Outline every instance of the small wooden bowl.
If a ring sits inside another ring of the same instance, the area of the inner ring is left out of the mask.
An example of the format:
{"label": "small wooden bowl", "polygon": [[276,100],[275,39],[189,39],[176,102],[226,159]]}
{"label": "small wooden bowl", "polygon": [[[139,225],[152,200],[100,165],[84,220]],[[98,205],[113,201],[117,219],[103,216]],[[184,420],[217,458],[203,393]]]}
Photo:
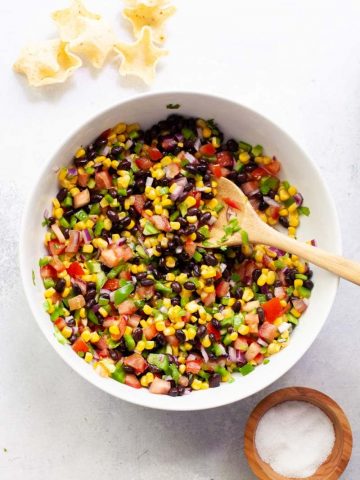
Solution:
{"label": "small wooden bowl", "polygon": [[289,387],[274,392],[261,401],[255,408],[251,414],[246,425],[245,431],[244,448],[249,465],[255,475],[261,480],[290,480],[289,478],[278,474],[266,463],[261,459],[256,449],[255,442],[255,435],[258,423],[262,417],[268,410],[277,405],[286,401],[306,401],[322,409],[328,416],[332,422],[334,427],[336,439],[332,452],[327,459],[312,476],[305,478],[308,480],[337,480],[345,469],[349,461],[352,450],[352,433],[350,425],[343,411],[336,402],[326,395],[318,391],[312,389],[301,387]]}

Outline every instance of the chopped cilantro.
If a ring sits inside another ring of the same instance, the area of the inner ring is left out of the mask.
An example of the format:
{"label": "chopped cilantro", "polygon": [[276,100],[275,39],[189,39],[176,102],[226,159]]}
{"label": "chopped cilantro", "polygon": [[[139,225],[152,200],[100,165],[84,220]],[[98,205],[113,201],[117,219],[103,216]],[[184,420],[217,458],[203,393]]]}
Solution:
{"label": "chopped cilantro", "polygon": [[166,105],[166,108],[169,109],[178,109],[180,108],[180,104],[174,104],[170,103]]}
{"label": "chopped cilantro", "polygon": [[304,206],[300,206],[298,209],[299,213],[303,215],[308,216],[310,215],[310,209],[308,207]]}
{"label": "chopped cilantro", "polygon": [[33,269],[32,272],[32,282],[35,287],[36,284],[35,277],[35,273]]}
{"label": "chopped cilantro", "polygon": [[262,177],[260,181],[260,190],[263,195],[267,195],[270,191],[271,190],[277,189],[279,182],[279,180],[275,177],[270,177],[272,176],[268,177]]}

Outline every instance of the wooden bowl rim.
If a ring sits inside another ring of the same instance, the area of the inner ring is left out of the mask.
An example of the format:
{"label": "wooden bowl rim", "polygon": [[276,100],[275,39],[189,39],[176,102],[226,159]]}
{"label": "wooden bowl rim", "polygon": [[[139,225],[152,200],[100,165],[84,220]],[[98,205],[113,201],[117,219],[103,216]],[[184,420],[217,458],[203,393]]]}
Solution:
{"label": "wooden bowl rim", "polygon": [[[254,474],[261,480],[299,480],[280,475],[271,469],[270,465],[266,464],[260,457],[256,449],[255,442],[255,435],[259,421],[266,412],[275,406],[288,401],[306,401],[322,409],[325,414],[329,417],[333,424],[336,435],[336,439],[333,449],[328,458],[318,469],[314,475],[305,478],[304,480],[319,480],[320,478],[325,480],[337,480],[346,468],[351,456],[353,440],[351,426],[343,410],[332,398],[317,390],[306,387],[287,387],[273,392],[260,401],[252,411],[245,426],[244,439],[244,451],[249,465]],[[334,458],[336,459],[336,464],[330,476],[323,476],[320,471],[324,466]],[[264,466],[266,470],[270,470],[268,473],[264,470]]]}

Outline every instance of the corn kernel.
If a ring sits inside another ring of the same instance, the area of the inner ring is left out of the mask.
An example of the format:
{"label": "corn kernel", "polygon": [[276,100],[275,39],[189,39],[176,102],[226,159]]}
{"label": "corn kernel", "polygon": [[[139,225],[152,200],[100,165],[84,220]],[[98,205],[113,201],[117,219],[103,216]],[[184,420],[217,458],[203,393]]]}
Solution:
{"label": "corn kernel", "polygon": [[211,346],[211,341],[209,337],[209,335],[205,335],[203,339],[202,338],[201,343],[205,349],[206,348],[207,348]]}
{"label": "corn kernel", "polygon": [[280,344],[275,343],[271,343],[267,348],[267,352],[270,356],[271,355],[275,354],[279,352],[281,348]]}
{"label": "corn kernel", "polygon": [[86,318],[86,311],[84,307],[82,307],[79,312],[80,318]]}
{"label": "corn kernel", "polygon": [[196,205],[196,201],[194,197],[193,196],[189,196],[184,200],[184,204],[189,208],[194,207]]}
{"label": "corn kernel", "polygon": [[289,195],[294,196],[297,192],[297,191],[296,187],[292,186],[291,185],[288,189],[288,191]]}
{"label": "corn kernel", "polygon": [[280,210],[279,213],[280,216],[287,216],[288,214],[288,210],[285,208],[284,208]]}
{"label": "corn kernel", "polygon": [[144,350],[146,345],[145,342],[145,341],[140,340],[137,344],[135,348],[136,351],[140,353]]}
{"label": "corn kernel", "polygon": [[267,274],[266,278],[266,282],[268,285],[272,285],[274,284],[276,279],[276,275],[274,271],[269,271]]}
{"label": "corn kernel", "polygon": [[85,342],[89,342],[91,337],[91,332],[88,330],[84,330],[81,334],[82,341],[83,339]]}
{"label": "corn kernel", "polygon": [[243,295],[242,294],[242,298],[246,303],[254,298],[254,294],[253,290],[248,287],[245,287]]}
{"label": "corn kernel", "polygon": [[55,208],[53,213],[55,218],[59,219],[63,216],[64,210],[61,208]]}
{"label": "corn kernel", "polygon": [[93,354],[90,352],[86,352],[84,359],[87,363],[90,363],[93,359]]}
{"label": "corn kernel", "polygon": [[145,305],[143,308],[143,312],[147,315],[152,315],[153,311],[152,307],[149,305]]}
{"label": "corn kernel", "polygon": [[46,290],[45,290],[44,294],[45,298],[49,298],[52,297],[55,293],[56,292],[54,288],[52,287],[51,287]]}
{"label": "corn kernel", "polygon": [[70,338],[73,332],[72,328],[68,326],[65,326],[61,331],[62,335],[66,338]]}
{"label": "corn kernel", "polygon": [[159,321],[155,323],[156,330],[160,332],[164,331],[165,327],[165,322],[161,321]]}
{"label": "corn kernel", "polygon": [[195,338],[196,334],[196,329],[192,327],[191,327],[186,330],[185,331],[186,336],[187,340],[193,340]]}
{"label": "corn kernel", "polygon": [[145,349],[150,350],[154,348],[155,346],[155,341],[146,341],[145,344]]}
{"label": "corn kernel", "polygon": [[91,343],[97,343],[100,339],[100,337],[97,332],[92,332],[91,335],[90,339]]}
{"label": "corn kernel", "polygon": [[300,311],[299,313],[295,308],[292,308],[290,311],[290,312],[295,318],[299,318],[301,315]]}
{"label": "corn kernel", "polygon": [[295,279],[294,282],[294,287],[297,288],[301,287],[303,284],[303,280],[299,279]]}
{"label": "corn kernel", "polygon": [[205,381],[203,382],[202,382],[201,386],[201,390],[205,390],[209,388],[209,383]]}
{"label": "corn kernel", "polygon": [[193,301],[190,301],[185,307],[186,310],[191,313],[194,313],[198,311],[198,306],[197,302]]}
{"label": "corn kernel", "polygon": [[248,334],[250,329],[249,330],[249,326],[242,324],[238,329],[238,333],[241,335],[246,335]]}
{"label": "corn kernel", "polygon": [[93,245],[89,244],[86,244],[82,247],[82,251],[85,253],[92,253],[93,251]]}
{"label": "corn kernel", "polygon": [[179,367],[179,371],[182,375],[185,371],[186,369],[186,366],[183,364],[182,363]]}
{"label": "corn kernel", "polygon": [[70,287],[66,287],[63,291],[61,295],[63,297],[61,298],[66,298],[70,293],[71,292],[71,288]]}
{"label": "corn kernel", "polygon": [[175,267],[176,261],[174,257],[168,256],[170,257],[166,257],[166,262],[165,260],[166,266],[166,267],[171,268]]}
{"label": "corn kernel", "polygon": [[239,158],[240,162],[244,164],[245,164],[249,163],[250,159],[250,155],[246,152],[242,152],[241,154],[240,152]]}
{"label": "corn kernel", "polygon": [[191,216],[187,216],[186,218],[187,222],[191,224],[195,224],[197,221],[197,216],[193,215]]}
{"label": "corn kernel", "polygon": [[109,330],[110,334],[115,335],[119,335],[120,333],[119,327],[116,325],[111,325],[109,328]]}
{"label": "corn kernel", "polygon": [[205,127],[204,129],[203,127],[202,134],[204,138],[209,138],[210,138],[210,137],[212,133],[211,129],[207,127]]}
{"label": "corn kernel", "polygon": [[257,285],[261,287],[262,286],[264,286],[267,280],[267,278],[266,274],[262,273],[259,277],[257,281]]}
{"label": "corn kernel", "polygon": [[230,339],[233,343],[238,337],[238,333],[236,332],[232,332],[229,336]]}
{"label": "corn kernel", "polygon": [[171,325],[170,327],[166,327],[163,332],[165,336],[170,336],[175,334],[175,330]]}
{"label": "corn kernel", "polygon": [[291,226],[287,228],[289,229],[288,230],[289,236],[295,236],[296,232],[296,228],[295,228]]}
{"label": "corn kernel", "polygon": [[292,203],[288,208],[288,212],[291,213],[295,212],[296,211],[298,207],[296,203],[297,202]]}
{"label": "corn kernel", "polygon": [[191,385],[194,390],[200,390],[202,385],[202,382],[199,380],[195,378],[192,383]]}
{"label": "corn kernel", "polygon": [[175,329],[175,330],[179,330],[185,327],[185,322],[181,321],[176,322],[174,325],[173,325]]}

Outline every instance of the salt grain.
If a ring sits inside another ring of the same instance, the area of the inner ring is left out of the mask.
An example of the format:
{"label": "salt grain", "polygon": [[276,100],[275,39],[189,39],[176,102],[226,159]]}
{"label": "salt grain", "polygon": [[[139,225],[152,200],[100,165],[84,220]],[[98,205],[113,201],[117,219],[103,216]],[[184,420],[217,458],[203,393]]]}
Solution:
{"label": "salt grain", "polygon": [[305,478],[314,474],[320,465],[327,459],[333,448],[335,441],[335,434],[333,425],[329,418],[322,410],[307,402],[295,401],[287,401],[272,408],[260,419],[256,432],[255,439],[256,448],[262,460],[269,464],[277,473],[286,477],[299,478]]}

